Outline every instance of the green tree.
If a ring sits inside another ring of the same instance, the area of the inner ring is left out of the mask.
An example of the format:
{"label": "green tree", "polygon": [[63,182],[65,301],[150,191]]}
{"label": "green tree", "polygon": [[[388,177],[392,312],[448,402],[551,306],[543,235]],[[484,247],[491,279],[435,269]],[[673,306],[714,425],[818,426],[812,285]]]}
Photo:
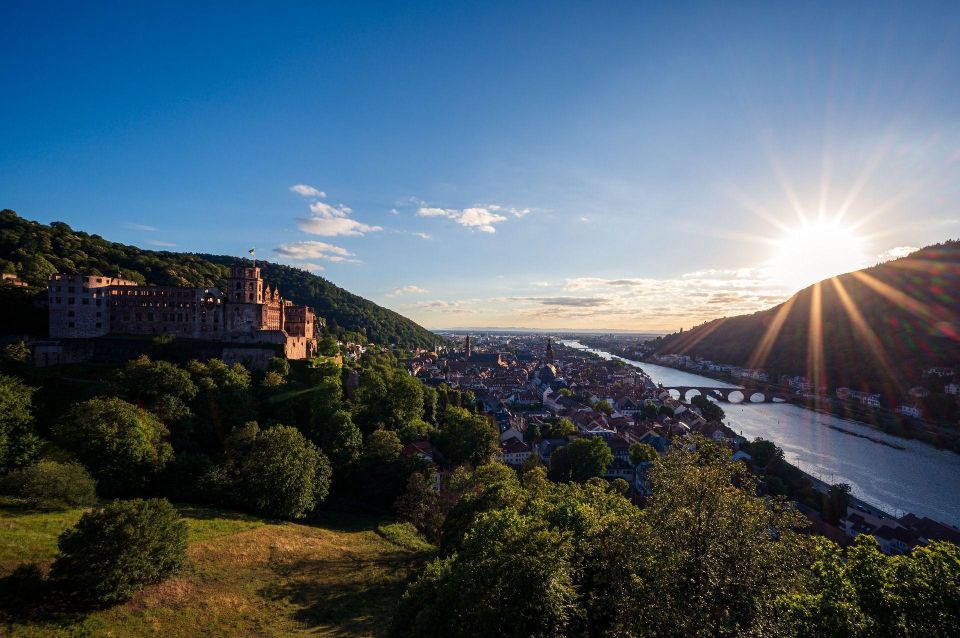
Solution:
{"label": "green tree", "polygon": [[421,534],[431,542],[436,544],[440,541],[445,512],[438,493],[434,488],[432,482],[424,473],[414,472],[409,477],[405,491],[395,503],[394,508],[398,517],[413,524]]}
{"label": "green tree", "polygon": [[579,439],[554,451],[550,458],[550,470],[549,475],[552,480],[565,482],[572,481],[583,483],[591,478],[602,477],[613,460],[611,449],[601,437],[588,437]]}
{"label": "green tree", "polygon": [[380,462],[390,461],[399,458],[403,445],[395,432],[384,430],[377,430],[370,434],[366,440],[363,455],[368,458],[375,461]]}
{"label": "green tree", "polygon": [[604,400],[598,400],[592,405],[593,409],[599,412],[609,415],[612,413],[613,409],[611,405],[608,401]]}
{"label": "green tree", "polygon": [[499,447],[499,435],[493,424],[486,417],[472,414],[461,408],[448,408],[444,418],[445,424],[438,438],[438,444],[448,460],[454,464],[468,463],[479,465],[494,457]]}
{"label": "green tree", "polygon": [[773,619],[776,600],[796,589],[810,549],[810,539],[792,530],[803,528],[806,520],[786,500],[757,498],[757,482],[741,463],[732,461],[729,449],[697,437],[692,450],[686,441],[655,462],[648,475],[653,491],[644,513],[653,531],[653,554],[660,556],[655,584],[659,603],[644,625],[653,635],[730,636],[752,627],[760,629]]}
{"label": "green tree", "polygon": [[722,421],[725,416],[723,409],[716,403],[710,400],[706,397],[702,395],[695,395],[691,401],[691,404],[696,407],[707,421],[714,422]]}
{"label": "green tree", "polygon": [[828,493],[824,495],[822,511],[825,520],[830,524],[837,525],[841,519],[845,517],[847,513],[849,503],[851,487],[847,484],[843,483],[838,483],[830,486]]}
{"label": "green tree", "polygon": [[144,585],[158,582],[181,568],[186,560],[187,526],[167,500],[160,499],[117,501],[83,514],[76,526],[62,533],[58,542],[59,552],[51,570],[51,578],[61,590],[77,598],[104,603],[115,603],[128,599]]}
{"label": "green tree", "polygon": [[25,465],[35,458],[35,451],[38,443],[33,428],[32,399],[35,389],[26,385],[16,377],[0,374],[0,470]]}
{"label": "green tree", "polygon": [[318,443],[321,449],[327,456],[335,468],[342,467],[358,459],[363,449],[363,437],[358,427],[353,423],[350,413],[344,410],[337,410],[323,426]]}
{"label": "green tree", "polygon": [[629,448],[630,459],[635,465],[644,462],[651,462],[657,459],[658,455],[655,448],[647,444],[641,443],[634,443]]}
{"label": "green tree", "polygon": [[152,361],[144,354],[139,358],[129,361],[124,370],[123,384],[130,399],[149,410],[166,422],[185,418],[191,415],[189,404],[196,395],[198,390],[187,371],[167,361]]}
{"label": "green tree", "polygon": [[331,468],[327,458],[295,428],[278,425],[266,430],[258,432],[241,458],[239,471],[240,477],[238,500],[251,510],[267,515],[290,518],[303,518],[326,498],[329,491]]}
{"label": "green tree", "polygon": [[168,431],[162,422],[152,413],[117,398],[96,398],[76,405],[63,416],[54,428],[54,435],[57,442],[74,453],[96,478],[101,492],[108,496],[127,496],[142,493],[150,481],[173,458],[172,448],[166,441]]}
{"label": "green tree", "polygon": [[421,578],[405,592],[390,632],[393,637],[452,638],[460,636],[511,638],[559,638],[566,635],[576,608],[576,591],[573,585],[570,561],[572,547],[568,537],[559,531],[551,529],[540,519],[524,515],[511,508],[482,513],[472,527],[459,552],[430,564]]}

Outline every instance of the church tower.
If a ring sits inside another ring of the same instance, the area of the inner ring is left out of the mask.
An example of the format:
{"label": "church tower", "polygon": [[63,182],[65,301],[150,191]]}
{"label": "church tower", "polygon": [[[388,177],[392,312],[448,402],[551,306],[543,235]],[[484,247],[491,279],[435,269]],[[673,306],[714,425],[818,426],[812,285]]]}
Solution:
{"label": "church tower", "polygon": [[548,342],[546,348],[546,362],[551,364],[554,362],[554,358],[551,339],[552,338],[548,337]]}
{"label": "church tower", "polygon": [[471,339],[470,335],[466,335],[465,346],[465,355],[468,360],[471,356]]}

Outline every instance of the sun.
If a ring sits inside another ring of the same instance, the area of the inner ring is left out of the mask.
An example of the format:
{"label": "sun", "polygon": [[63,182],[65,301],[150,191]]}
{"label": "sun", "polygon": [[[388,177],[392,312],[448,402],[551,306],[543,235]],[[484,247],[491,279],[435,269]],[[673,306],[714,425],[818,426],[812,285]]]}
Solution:
{"label": "sun", "polygon": [[774,241],[774,249],[769,265],[772,278],[795,291],[822,280],[868,266],[869,261],[865,239],[857,234],[853,228],[845,225],[838,219],[821,218],[804,222],[802,226],[789,230],[779,239]]}

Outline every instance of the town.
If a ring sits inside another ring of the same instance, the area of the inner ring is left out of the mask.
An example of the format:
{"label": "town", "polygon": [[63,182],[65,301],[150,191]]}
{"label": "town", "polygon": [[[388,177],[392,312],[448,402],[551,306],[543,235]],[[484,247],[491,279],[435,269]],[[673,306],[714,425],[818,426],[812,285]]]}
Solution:
{"label": "town", "polygon": [[[666,453],[672,444],[696,435],[729,446],[734,459],[744,462],[751,470],[766,478],[765,485],[772,493],[784,493],[783,489],[772,489],[785,481],[775,473],[770,441],[750,442],[722,422],[722,408],[702,396],[681,397],[656,383],[640,369],[553,342],[551,336],[492,334],[478,338],[469,334],[459,339],[459,347],[417,352],[405,362],[410,373],[429,386],[446,385],[472,394],[479,409],[495,422],[500,433],[500,454],[504,463],[517,469],[540,462],[551,469],[553,456],[574,441],[582,439],[604,441],[611,454],[601,476],[611,481],[621,479],[629,485],[628,495],[640,506],[650,494],[646,473],[655,457]],[[798,509],[808,518],[812,531],[847,545],[857,534],[872,534],[885,553],[900,554],[936,539],[960,542],[960,531],[929,518],[908,513],[898,518],[850,495],[845,485],[830,485],[782,462],[794,482],[807,485],[786,492],[792,497],[805,490],[805,498],[797,500]],[[428,441],[407,443],[403,453],[418,456],[443,468],[443,457]]]}

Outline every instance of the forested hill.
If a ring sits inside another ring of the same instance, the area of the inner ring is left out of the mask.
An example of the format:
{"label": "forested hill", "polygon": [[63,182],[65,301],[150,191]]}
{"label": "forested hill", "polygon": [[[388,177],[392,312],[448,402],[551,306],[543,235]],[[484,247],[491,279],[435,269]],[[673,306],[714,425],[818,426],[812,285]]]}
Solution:
{"label": "forested hill", "polygon": [[[13,272],[32,286],[45,288],[48,275],[55,272],[115,275],[120,270],[125,278],[152,285],[224,286],[229,265],[246,260],[235,257],[147,250],[106,240],[102,237],[75,230],[61,221],[46,225],[23,219],[11,210],[1,210],[0,215],[0,270],[6,273]],[[320,277],[300,269],[272,263],[257,261],[268,284],[279,286],[283,295],[297,303],[311,305],[327,322],[333,332],[359,332],[375,343],[430,347],[438,338],[426,329],[399,314],[349,292]],[[3,320],[3,328],[19,330],[27,328],[22,317],[8,317]],[[5,297],[24,293],[3,286]],[[16,299],[4,301],[5,315]]]}
{"label": "forested hill", "polygon": [[[960,367],[960,241],[950,241],[917,251],[905,257],[818,283],[799,292],[783,304],[754,314],[714,320],[693,329],[658,339],[658,353],[680,353],[735,365],[765,368],[769,373],[811,376],[814,369],[821,369],[828,387],[845,386],[902,395],[903,389],[918,384],[924,370],[932,366]],[[817,349],[810,344],[822,343],[822,365],[816,365]],[[819,325],[813,318],[819,301],[821,319]],[[818,340],[816,325],[820,326],[821,335]]]}

